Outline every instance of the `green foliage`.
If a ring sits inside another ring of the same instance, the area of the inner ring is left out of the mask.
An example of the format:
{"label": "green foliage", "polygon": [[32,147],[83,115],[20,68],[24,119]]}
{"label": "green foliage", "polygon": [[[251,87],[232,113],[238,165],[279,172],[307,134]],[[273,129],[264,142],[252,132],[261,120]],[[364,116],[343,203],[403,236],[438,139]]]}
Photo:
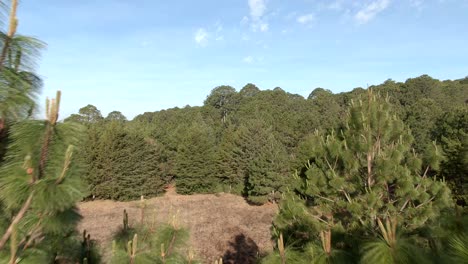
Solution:
{"label": "green foliage", "polygon": [[2,49],[0,57],[0,164],[3,160],[8,142],[8,129],[10,123],[20,121],[31,116],[36,108],[35,100],[39,91],[42,86],[42,81],[34,72],[35,61],[39,56],[39,51],[46,45],[35,38],[17,35],[12,31],[13,35],[6,35],[0,31],[0,40]]}
{"label": "green foliage", "polygon": [[123,122],[127,121],[127,118],[119,111],[113,111],[108,114],[108,116],[104,119],[107,121],[112,121]]}
{"label": "green foliage", "polygon": [[459,205],[468,205],[468,183],[466,175],[468,175],[468,110],[466,107],[456,109],[454,111],[446,113],[437,120],[433,133],[434,138],[441,144],[443,152],[445,153],[446,158],[442,163],[439,175],[445,178],[452,190],[454,197]]}
{"label": "green foliage", "polygon": [[[286,194],[281,204],[279,214],[275,220],[275,230],[286,235],[285,243],[299,251],[305,251],[307,245],[321,237],[323,248],[334,250],[343,250],[355,257],[360,255],[362,263],[423,263],[427,255],[417,247],[420,243],[405,237],[394,236],[397,222],[408,232],[417,232],[429,225],[436,223],[442,212],[450,207],[450,192],[444,182],[430,175],[432,171],[437,170],[441,156],[434,145],[420,157],[412,149],[413,137],[402,121],[392,114],[390,104],[369,92],[367,100],[354,101],[348,115],[348,120],[343,130],[324,136],[318,132],[308,138],[299,153],[307,162],[306,166],[299,170],[296,175],[297,181],[291,185],[292,191]],[[390,217],[395,218],[392,230],[387,222],[387,228],[377,223]],[[334,233],[328,240],[322,239],[327,232]],[[385,240],[377,239],[380,233],[384,233]],[[366,238],[372,241],[363,245]]]}
{"label": "green foliage", "polygon": [[454,236],[449,242],[450,249],[449,254],[449,256],[451,263],[468,263],[468,237],[465,233],[460,235]]}
{"label": "green foliage", "polygon": [[[100,111],[93,105],[88,104],[88,105],[79,109],[79,114],[74,114],[69,117],[65,119],[65,122],[73,122],[85,124],[91,124],[96,123],[103,120],[103,118]],[[112,120],[112,115],[110,117]]]}
{"label": "green foliage", "polygon": [[423,152],[426,145],[431,143],[431,132],[434,130],[436,121],[438,120],[443,112],[439,105],[432,99],[423,98],[417,101],[409,107],[407,115],[405,122],[407,126],[411,127],[411,131],[415,141],[414,147],[419,153]]}
{"label": "green foliage", "polygon": [[205,105],[213,107],[219,110],[221,119],[223,123],[225,123],[229,114],[236,109],[238,99],[236,91],[233,87],[227,86],[220,86],[213,89],[211,93],[207,98],[204,103]]}
{"label": "green foliage", "polygon": [[204,193],[208,193],[212,192],[218,188],[218,182],[215,176],[215,144],[213,132],[206,124],[200,123],[201,124],[195,123],[188,127],[187,128],[186,133],[182,139],[177,150],[175,165],[176,169],[175,170],[176,175],[175,180],[177,188],[177,192],[183,194]]}
{"label": "green foliage", "polygon": [[88,139],[85,143],[84,150],[80,156],[88,166],[88,168],[85,178],[90,186],[91,195],[98,198],[121,200],[126,200],[137,199],[142,195],[146,197],[155,196],[162,193],[167,180],[164,176],[161,165],[156,158],[160,157],[157,143],[153,140],[144,138],[142,135],[122,129],[123,124],[119,121],[111,121],[107,122],[100,122],[88,128]]}
{"label": "green foliage", "polygon": [[[422,160],[411,151],[412,137],[401,121],[389,112],[389,104],[370,95],[369,101],[358,102],[350,109],[348,122],[345,129],[338,135],[332,134],[326,137],[322,137],[316,144],[316,148],[311,157],[312,161],[305,172],[301,175],[303,194],[314,197],[314,204],[320,207],[323,220],[328,221],[326,215],[330,214],[335,216],[340,215],[340,219],[335,224],[349,228],[363,226],[370,229],[375,228],[375,221],[391,215],[398,216],[400,221],[410,230],[423,225],[428,221],[435,218],[441,210],[449,205],[449,191],[445,184],[439,180],[430,179],[427,174],[428,168],[437,166],[437,158],[430,164],[424,164]],[[348,216],[341,217],[343,213]]]}
{"label": "green foliage", "polygon": [[[99,110],[90,105],[80,109],[80,113],[67,119],[85,124],[88,128],[88,140],[78,155],[89,164],[86,175],[95,197],[124,200],[138,198],[141,192],[151,196],[161,193],[162,185],[175,182],[180,193],[215,192],[222,191],[246,195],[252,201],[262,203],[275,198],[292,182],[286,178],[296,169],[300,175],[308,170],[302,165],[313,158],[314,151],[331,146],[339,153],[343,139],[340,130],[346,130],[347,109],[352,104],[358,104],[361,97],[366,97],[366,91],[360,87],[346,93],[335,94],[323,88],[313,90],[308,99],[286,92],[280,88],[262,91],[253,84],[248,84],[238,92],[231,86],[220,86],[213,89],[202,107],[191,107],[177,108],[142,114],[127,123],[119,111],[111,112],[104,122]],[[465,175],[462,151],[460,137],[441,127],[467,123],[463,120],[451,121],[450,125],[441,124],[457,108],[462,108],[467,97],[468,85],[459,80],[441,82],[424,75],[401,83],[389,80],[380,85],[371,87],[378,94],[389,95],[392,117],[401,120],[397,125],[411,128],[411,133],[402,138],[403,146],[393,146],[392,158],[396,159],[415,150],[416,158],[405,158],[400,162],[410,162],[411,166],[404,171],[390,173],[414,173],[421,168],[417,163],[432,164],[427,173],[428,179],[437,175],[438,179],[446,178],[458,201],[463,200],[463,180]],[[134,165],[143,169],[140,173],[157,182],[154,193],[141,191],[141,181],[137,181],[124,170]],[[318,143],[321,135],[335,133],[328,143]],[[385,171],[391,169],[382,157],[378,166]],[[398,129],[384,131],[385,135],[398,135]],[[135,150],[142,147],[138,154],[126,153],[123,149]],[[119,153],[136,157],[128,160],[123,159]],[[118,195],[111,195],[113,188],[121,189]],[[366,163],[360,155],[355,163]],[[152,146],[151,151],[144,146],[143,141]],[[444,161],[438,169],[439,161],[443,156]],[[446,142],[442,138],[455,138]],[[145,168],[151,168],[153,172],[146,172]],[[463,125],[455,130],[463,131]],[[427,167],[418,173],[422,175]]]}
{"label": "green foliage", "polygon": [[[2,239],[0,243],[0,252],[4,245],[3,242],[10,241],[11,257],[33,262],[43,258],[53,259],[56,255],[68,253],[61,247],[67,243],[71,249],[74,245],[78,245],[74,235],[76,225],[81,218],[75,206],[84,196],[84,186],[81,182],[80,176],[82,172],[80,164],[75,161],[74,153],[80,142],[81,128],[75,124],[67,124],[57,123],[59,105],[60,101],[60,92],[55,99],[47,103],[47,120],[27,120],[11,126],[10,135],[12,142],[9,146],[4,167],[0,167],[0,199],[3,213],[2,220]],[[71,258],[78,256],[66,255],[64,257]],[[13,217],[7,219],[8,215]]]}
{"label": "green foliage", "polygon": [[385,241],[377,241],[373,242],[370,242],[363,246],[362,250],[363,256],[360,263],[380,263],[385,264],[402,263],[428,263],[427,259],[423,257],[418,256],[419,249],[409,242],[403,242],[399,241],[395,249],[391,248]]}
{"label": "green foliage", "polygon": [[[330,253],[325,252],[322,246],[315,243],[309,243],[301,250],[289,247],[284,250],[284,258],[285,262],[281,262],[283,258],[281,253],[276,251],[270,254],[261,260],[261,264],[280,264],[284,263],[313,264],[339,264],[352,263],[354,262],[351,256],[346,252],[342,250],[332,249]],[[378,261],[373,263],[379,263]]]}
{"label": "green foliage", "polygon": [[157,227],[154,223],[140,223],[137,227],[123,228],[115,235],[112,247],[112,258],[111,263],[168,263],[191,263],[195,264],[198,263],[191,252],[187,250],[186,242],[188,238],[188,234],[187,230],[179,226],[177,222],[177,216],[173,216],[169,224],[165,224]]}
{"label": "green foliage", "polygon": [[284,165],[288,163],[288,159],[286,150],[282,144],[274,136],[272,130],[261,120],[249,120],[249,121],[235,129],[229,129],[225,131],[218,153],[218,169],[221,179],[221,183],[229,187],[230,191],[238,192],[243,187],[243,193],[249,201],[260,204],[279,198],[281,191],[285,190],[286,184],[286,177],[289,171]]}
{"label": "green foliage", "polygon": [[253,84],[250,83],[246,85],[239,91],[239,95],[243,98],[250,98],[254,96],[260,92],[260,89],[256,86]]}

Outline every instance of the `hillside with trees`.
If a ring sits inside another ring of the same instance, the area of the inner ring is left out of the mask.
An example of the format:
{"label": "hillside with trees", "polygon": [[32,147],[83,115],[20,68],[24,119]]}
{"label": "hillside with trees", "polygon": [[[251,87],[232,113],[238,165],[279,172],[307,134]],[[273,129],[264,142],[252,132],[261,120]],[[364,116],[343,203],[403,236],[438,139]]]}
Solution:
{"label": "hillside with trees", "polygon": [[[174,108],[139,115],[129,122],[120,112],[114,111],[104,118],[95,106],[89,105],[81,108],[79,112],[65,119],[65,123],[76,122],[87,127],[87,138],[80,156],[88,166],[86,177],[93,197],[102,199],[131,200],[143,195],[150,196],[161,194],[165,185],[175,184],[180,194],[227,192],[242,195],[254,204],[277,201],[289,186],[291,175],[297,170],[301,170],[314,150],[316,133],[340,133],[346,126],[347,113],[351,105],[368,98],[367,89],[357,88],[349,92],[335,94],[323,88],[314,89],[306,99],[299,95],[287,93],[280,88],[261,90],[253,84],[248,84],[238,92],[233,87],[223,86],[214,88],[201,107]],[[440,81],[425,75],[400,83],[389,80],[379,85],[368,87],[375,94],[387,99],[391,114],[396,116],[408,130],[412,138],[408,148],[422,156],[435,144],[442,159],[440,171],[430,167],[430,174],[445,178],[454,191],[459,204],[466,205],[466,183],[463,179],[466,174],[466,147],[468,84],[467,79]]]}

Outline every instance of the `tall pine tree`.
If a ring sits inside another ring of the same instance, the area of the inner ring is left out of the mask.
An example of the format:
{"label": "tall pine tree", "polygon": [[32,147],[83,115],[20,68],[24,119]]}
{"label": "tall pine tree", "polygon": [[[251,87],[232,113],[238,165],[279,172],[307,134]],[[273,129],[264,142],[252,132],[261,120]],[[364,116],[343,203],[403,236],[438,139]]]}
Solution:
{"label": "tall pine tree", "polygon": [[203,121],[196,123],[194,123],[185,128],[185,134],[182,139],[177,150],[175,166],[175,179],[177,192],[182,194],[205,193],[215,192],[215,191],[219,190],[219,185],[216,179],[215,148],[215,140],[213,131]]}
{"label": "tall pine tree", "polygon": [[[410,232],[436,220],[442,210],[450,206],[450,192],[443,180],[433,177],[430,172],[438,169],[440,158],[436,145],[421,158],[412,149],[413,138],[410,131],[392,112],[387,99],[383,100],[369,91],[367,100],[360,100],[353,103],[348,114],[348,120],[344,129],[326,136],[316,134],[315,138],[316,142],[309,155],[306,167],[297,176],[296,186],[282,204],[280,213],[275,222],[276,227],[283,232],[293,241],[302,241],[302,244],[329,233],[350,235],[355,234],[362,236],[377,237],[381,233],[380,222],[385,223],[390,218]],[[353,243],[345,245],[353,250],[357,250]],[[326,242],[330,245],[334,243],[322,238],[322,243]],[[330,240],[334,237],[326,235]]]}

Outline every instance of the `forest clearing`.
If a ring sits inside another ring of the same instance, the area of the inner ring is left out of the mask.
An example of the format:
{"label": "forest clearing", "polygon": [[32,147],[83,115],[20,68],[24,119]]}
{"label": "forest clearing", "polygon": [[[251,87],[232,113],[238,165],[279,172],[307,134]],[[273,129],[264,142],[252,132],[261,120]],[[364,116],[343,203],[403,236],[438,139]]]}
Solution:
{"label": "forest clearing", "polygon": [[[258,206],[249,205],[243,197],[224,193],[216,194],[180,195],[169,191],[162,197],[152,198],[147,200],[145,221],[154,221],[156,214],[156,222],[160,224],[171,220],[172,216],[176,214],[181,224],[189,229],[190,235],[189,243],[193,248],[197,257],[205,263],[212,263],[222,257],[225,263],[255,263],[258,254],[263,254],[273,251],[270,229],[273,218],[277,211],[277,205],[269,204]],[[113,236],[122,225],[122,213],[125,208],[129,213],[129,221],[131,225],[139,221],[141,212],[140,201],[123,202],[109,201],[90,201],[80,203],[79,208],[83,218],[78,227],[79,231],[86,230],[91,234],[92,239],[96,239],[99,248],[103,254],[104,263],[109,257]]]}

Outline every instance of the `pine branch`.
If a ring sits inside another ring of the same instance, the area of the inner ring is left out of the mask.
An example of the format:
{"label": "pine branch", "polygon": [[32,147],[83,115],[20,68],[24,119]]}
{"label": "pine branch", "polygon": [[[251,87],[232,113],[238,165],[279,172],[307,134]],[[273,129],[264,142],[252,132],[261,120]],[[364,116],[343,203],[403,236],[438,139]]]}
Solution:
{"label": "pine branch", "polygon": [[[41,160],[39,166],[39,175],[43,174],[45,169],[45,162],[47,159],[48,154],[48,150],[51,139],[51,134],[47,135],[49,131],[51,133],[52,129],[56,122],[58,115],[58,111],[59,107],[58,104],[60,101],[60,96],[61,94],[59,90],[57,93],[57,100],[52,102],[50,112],[46,113],[48,114],[46,137],[41,150]],[[14,231],[14,227],[19,223],[29,209],[35,194],[34,190],[32,190],[27,199],[23,205],[18,213],[10,224],[10,225],[0,241],[0,250],[2,250],[6,243],[10,238]],[[32,176],[32,184],[36,183],[37,180],[33,173]]]}
{"label": "pine branch", "polygon": [[48,122],[46,126],[46,130],[41,150],[40,158],[39,169],[38,179],[40,179],[44,176],[45,172],[45,168],[47,160],[49,147],[51,141],[52,133],[52,129],[49,122]]}
{"label": "pine branch", "polygon": [[168,256],[170,256],[172,252],[173,248],[176,238],[176,233],[175,231],[171,240],[168,248],[166,254]]}
{"label": "pine branch", "polygon": [[349,203],[352,203],[352,201],[348,193],[343,189],[341,191],[343,192],[345,196]]}
{"label": "pine branch", "polygon": [[31,193],[26,201],[23,205],[22,207],[11,223],[7,230],[0,241],[0,250],[2,250],[8,240],[11,236],[14,230],[15,225],[17,225],[24,216],[27,211],[30,207],[33,199],[34,193],[35,192],[31,192]]}
{"label": "pine branch", "polygon": [[17,234],[16,225],[14,225],[11,237],[10,244],[10,264],[15,264],[16,262],[17,251],[18,247],[17,242]]}
{"label": "pine branch", "polygon": [[326,200],[330,202],[335,203],[335,201],[331,199],[321,196],[317,194],[314,195],[317,196],[319,198]]}
{"label": "pine branch", "polygon": [[41,214],[39,219],[37,223],[36,224],[27,235],[19,244],[20,245],[24,244],[23,248],[22,249],[23,251],[30,247],[36,239],[37,239],[42,236],[42,229],[41,225],[43,221],[43,215]]}
{"label": "pine branch", "polygon": [[10,13],[9,22],[9,29],[7,35],[6,35],[4,44],[0,57],[0,72],[3,68],[4,64],[7,53],[10,46],[11,40],[16,32],[16,31],[18,24],[18,20],[16,16],[18,3],[18,0],[12,0],[12,4]]}
{"label": "pine branch", "polygon": [[415,207],[416,208],[418,208],[430,202],[435,199],[435,196],[434,196],[428,200],[427,201],[420,204]]}
{"label": "pine branch", "polygon": [[405,209],[410,200],[411,199],[407,199],[401,208],[400,211],[401,212]]}
{"label": "pine branch", "polygon": [[70,145],[67,149],[65,156],[65,159],[63,168],[61,173],[59,177],[56,181],[56,184],[60,184],[63,181],[71,163],[71,160],[73,152],[73,146]]}
{"label": "pine branch", "polygon": [[33,233],[26,242],[24,246],[23,247],[23,251],[30,247],[36,239],[40,238],[43,235],[41,231],[40,230],[39,228],[38,230]]}

